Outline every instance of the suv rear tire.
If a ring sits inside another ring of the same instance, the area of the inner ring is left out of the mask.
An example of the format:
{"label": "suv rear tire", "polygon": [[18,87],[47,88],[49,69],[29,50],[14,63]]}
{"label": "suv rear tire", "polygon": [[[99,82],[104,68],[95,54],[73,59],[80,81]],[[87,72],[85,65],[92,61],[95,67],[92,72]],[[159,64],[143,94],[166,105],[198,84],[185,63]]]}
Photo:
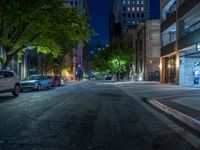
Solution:
{"label": "suv rear tire", "polygon": [[16,84],[12,92],[13,95],[15,96],[19,96],[20,92],[20,86],[17,84]]}

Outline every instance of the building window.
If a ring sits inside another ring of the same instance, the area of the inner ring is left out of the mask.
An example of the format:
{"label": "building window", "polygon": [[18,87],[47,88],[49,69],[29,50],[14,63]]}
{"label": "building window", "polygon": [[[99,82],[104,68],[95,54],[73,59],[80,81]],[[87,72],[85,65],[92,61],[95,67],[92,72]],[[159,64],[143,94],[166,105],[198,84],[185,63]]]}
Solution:
{"label": "building window", "polygon": [[130,0],[128,2],[129,6],[130,4]]}
{"label": "building window", "polygon": [[133,12],[132,17],[135,18],[135,14]]}
{"label": "building window", "polygon": [[124,6],[126,3],[126,1],[124,0],[123,1]]}
{"label": "building window", "polygon": [[123,10],[126,11],[126,7],[123,7]]}
{"label": "building window", "polygon": [[126,14],[124,12],[123,17],[124,18],[126,18]]}
{"label": "building window", "polygon": [[138,12],[137,14],[137,18],[141,17],[140,16]]}
{"label": "building window", "polygon": [[144,11],[144,7],[141,7],[141,11]]}
{"label": "building window", "polygon": [[137,5],[139,5],[139,0],[137,0]]}
{"label": "building window", "polygon": [[141,4],[144,5],[144,1],[142,0],[141,0]]}
{"label": "building window", "polygon": [[141,17],[144,18],[144,13],[143,14],[142,12]]}
{"label": "building window", "polygon": [[123,23],[126,24],[126,20],[123,20]]}
{"label": "building window", "polygon": [[176,23],[175,23],[172,25],[164,31],[162,33],[162,46],[164,46],[176,40]]}
{"label": "building window", "polygon": [[127,10],[130,11],[130,7],[128,7]]}
{"label": "building window", "polygon": [[132,17],[130,16],[132,15],[128,14],[128,18]]}
{"label": "building window", "polygon": [[135,7],[132,7],[132,11],[135,11]]}
{"label": "building window", "polygon": [[137,11],[139,11],[139,7],[137,7]]}

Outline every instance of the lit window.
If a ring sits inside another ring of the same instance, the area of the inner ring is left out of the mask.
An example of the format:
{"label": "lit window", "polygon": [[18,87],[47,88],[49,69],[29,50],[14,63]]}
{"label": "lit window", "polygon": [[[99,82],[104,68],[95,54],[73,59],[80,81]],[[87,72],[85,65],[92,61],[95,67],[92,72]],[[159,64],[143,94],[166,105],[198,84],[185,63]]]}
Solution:
{"label": "lit window", "polygon": [[134,26],[135,22],[134,19],[132,23],[133,23]]}
{"label": "lit window", "polygon": [[139,1],[137,1],[137,5],[139,5]]}
{"label": "lit window", "polygon": [[144,11],[144,7],[141,7],[141,11]]}
{"label": "lit window", "polygon": [[130,7],[128,7],[127,10],[130,11]]}
{"label": "lit window", "polygon": [[144,5],[144,1],[142,0],[141,3],[143,5]]}
{"label": "lit window", "polygon": [[128,2],[129,6],[130,4],[130,0]]}
{"label": "lit window", "polygon": [[126,3],[126,1],[124,0],[123,1],[124,6]]}
{"label": "lit window", "polygon": [[137,7],[137,11],[139,11],[139,7]]}
{"label": "lit window", "polygon": [[132,7],[132,11],[135,11],[135,7]]}

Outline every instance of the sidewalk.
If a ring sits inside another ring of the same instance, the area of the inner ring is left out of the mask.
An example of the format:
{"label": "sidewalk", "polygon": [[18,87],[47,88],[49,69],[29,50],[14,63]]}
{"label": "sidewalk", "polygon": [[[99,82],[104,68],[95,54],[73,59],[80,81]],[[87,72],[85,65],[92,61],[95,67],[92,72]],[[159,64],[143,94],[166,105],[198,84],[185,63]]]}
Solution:
{"label": "sidewalk", "polygon": [[200,95],[195,95],[197,96],[192,95],[194,96],[180,97],[172,97],[169,99],[155,99],[147,100],[148,102],[156,107],[174,117],[180,121],[197,130],[200,132]]}
{"label": "sidewalk", "polygon": [[154,106],[177,119],[182,122],[196,130],[200,132],[200,88],[192,87],[188,87],[172,85],[163,85],[158,83],[144,82],[139,82],[133,83],[128,82],[126,83],[118,83],[123,89],[144,99],[149,103]]}

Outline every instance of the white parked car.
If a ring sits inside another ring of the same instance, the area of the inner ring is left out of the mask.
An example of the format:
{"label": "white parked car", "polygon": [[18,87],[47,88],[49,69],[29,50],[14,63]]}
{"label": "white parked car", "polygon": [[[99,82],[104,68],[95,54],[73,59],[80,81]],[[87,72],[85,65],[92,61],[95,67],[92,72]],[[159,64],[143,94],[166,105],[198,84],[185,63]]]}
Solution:
{"label": "white parked car", "polygon": [[13,92],[11,93],[15,96],[18,96],[20,93],[20,78],[16,75],[14,71],[6,70],[0,70],[0,93],[11,92]]}

